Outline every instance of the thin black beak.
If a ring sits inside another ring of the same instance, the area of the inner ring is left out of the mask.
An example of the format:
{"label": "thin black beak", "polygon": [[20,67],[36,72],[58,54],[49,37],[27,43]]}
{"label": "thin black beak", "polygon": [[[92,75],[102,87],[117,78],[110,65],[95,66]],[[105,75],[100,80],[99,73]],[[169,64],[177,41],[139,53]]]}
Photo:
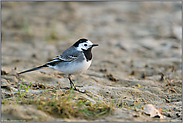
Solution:
{"label": "thin black beak", "polygon": [[93,44],[92,47],[97,46],[99,45],[97,44]]}

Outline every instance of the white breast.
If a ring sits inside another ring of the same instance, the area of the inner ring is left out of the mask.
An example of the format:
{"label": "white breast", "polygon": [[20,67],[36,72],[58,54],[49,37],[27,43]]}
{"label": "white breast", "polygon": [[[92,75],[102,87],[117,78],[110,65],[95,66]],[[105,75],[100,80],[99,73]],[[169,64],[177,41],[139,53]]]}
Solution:
{"label": "white breast", "polygon": [[88,69],[91,64],[91,60],[87,62],[85,59],[83,62],[75,62],[75,61],[62,66],[54,66],[53,68],[62,72],[66,74],[73,74],[71,75],[75,74],[79,74],[84,72]]}

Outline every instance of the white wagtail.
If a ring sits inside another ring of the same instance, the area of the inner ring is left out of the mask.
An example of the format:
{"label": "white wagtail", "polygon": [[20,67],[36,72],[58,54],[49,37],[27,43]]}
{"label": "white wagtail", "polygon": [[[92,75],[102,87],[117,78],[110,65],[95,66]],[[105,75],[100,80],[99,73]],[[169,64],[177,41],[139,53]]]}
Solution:
{"label": "white wagtail", "polygon": [[90,41],[87,39],[80,39],[70,47],[67,49],[60,55],[52,59],[52,60],[41,66],[34,68],[18,73],[18,75],[24,73],[36,70],[47,67],[55,69],[64,73],[64,74],[68,74],[68,80],[69,78],[71,88],[75,86],[74,85],[71,79],[71,75],[79,74],[84,72],[88,69],[91,64],[92,59],[92,55],[91,51],[94,46],[98,46],[98,44],[94,44]]}

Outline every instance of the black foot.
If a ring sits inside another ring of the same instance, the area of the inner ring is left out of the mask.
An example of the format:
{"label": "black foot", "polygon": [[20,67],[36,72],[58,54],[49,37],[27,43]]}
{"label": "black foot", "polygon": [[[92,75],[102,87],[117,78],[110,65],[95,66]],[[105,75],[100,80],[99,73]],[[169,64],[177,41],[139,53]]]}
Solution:
{"label": "black foot", "polygon": [[[82,91],[81,91],[75,87],[74,88],[73,90],[83,93],[85,93],[85,90],[84,92]],[[61,88],[59,89],[64,89],[68,90],[72,88],[73,87],[63,87],[65,88]],[[78,85],[78,87],[79,87],[79,86]],[[82,87],[83,87],[83,86],[82,85]]]}
{"label": "black foot", "polygon": [[82,91],[76,88],[76,87],[72,90],[75,90],[81,93],[85,93],[85,91]]}

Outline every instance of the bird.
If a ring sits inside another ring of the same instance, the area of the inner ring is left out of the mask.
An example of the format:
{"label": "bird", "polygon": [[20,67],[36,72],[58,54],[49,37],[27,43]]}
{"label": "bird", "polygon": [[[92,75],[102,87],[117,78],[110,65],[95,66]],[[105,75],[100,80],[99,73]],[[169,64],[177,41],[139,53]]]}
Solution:
{"label": "bird", "polygon": [[[29,72],[44,68],[52,68],[61,72],[68,75],[68,78],[70,82],[70,88],[74,87],[74,84],[72,80],[71,79],[71,75],[73,75],[80,74],[84,72],[90,67],[92,60],[92,52],[91,52],[93,47],[98,46],[98,44],[93,44],[90,40],[83,38],[82,38],[77,41],[71,46],[67,49],[61,54],[57,56],[48,62],[40,66],[30,69],[23,71],[18,73],[18,75]],[[76,88],[73,89],[77,90]]]}

